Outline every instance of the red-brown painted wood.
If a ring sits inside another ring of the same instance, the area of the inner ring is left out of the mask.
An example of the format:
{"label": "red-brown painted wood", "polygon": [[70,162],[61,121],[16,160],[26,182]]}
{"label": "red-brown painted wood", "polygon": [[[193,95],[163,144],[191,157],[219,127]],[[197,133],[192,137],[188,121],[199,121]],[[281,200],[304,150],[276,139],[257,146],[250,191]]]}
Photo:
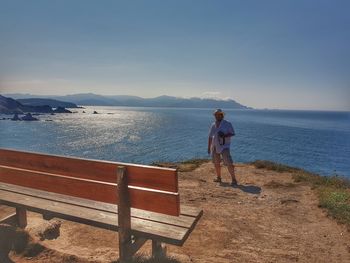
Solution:
{"label": "red-brown painted wood", "polygon": [[46,172],[63,175],[79,178],[95,180],[113,183],[117,182],[117,166],[125,166],[128,176],[129,185],[174,192],[178,192],[178,182],[177,171],[173,169],[123,163],[77,158],[68,157],[21,151],[6,149],[0,149],[0,165],[16,167],[31,170]]}
{"label": "red-brown painted wood", "polygon": [[[0,182],[26,187],[62,194],[77,197],[103,202],[115,204],[118,204],[117,185],[116,183],[111,183],[84,179],[43,172],[38,172],[30,170],[0,165]],[[178,216],[180,212],[179,195],[176,193],[162,191],[149,189],[139,188],[132,186],[128,186],[129,191],[131,207],[149,211]]]}

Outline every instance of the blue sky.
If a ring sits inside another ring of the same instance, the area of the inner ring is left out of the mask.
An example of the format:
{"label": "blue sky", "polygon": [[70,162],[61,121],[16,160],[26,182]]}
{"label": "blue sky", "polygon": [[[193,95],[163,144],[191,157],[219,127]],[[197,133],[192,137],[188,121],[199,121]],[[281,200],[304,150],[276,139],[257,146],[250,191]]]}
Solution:
{"label": "blue sky", "polygon": [[183,97],[205,97],[232,98],[246,105],[259,108],[350,110],[350,1],[325,0],[223,1],[218,0],[156,1],[72,1],[0,0],[0,93],[65,94],[90,92],[109,95],[124,94],[152,97],[164,94]]}

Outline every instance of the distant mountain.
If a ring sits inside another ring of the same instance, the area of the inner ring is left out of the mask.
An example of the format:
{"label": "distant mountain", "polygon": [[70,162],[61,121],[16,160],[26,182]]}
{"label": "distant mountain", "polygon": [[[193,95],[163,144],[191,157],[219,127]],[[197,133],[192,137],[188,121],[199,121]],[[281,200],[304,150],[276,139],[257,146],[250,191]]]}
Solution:
{"label": "distant mountain", "polygon": [[[70,102],[80,105],[95,106],[120,106],[143,107],[169,107],[192,108],[214,108],[237,109],[250,109],[250,107],[245,106],[231,99],[227,100],[210,99],[200,98],[182,98],[170,96],[161,96],[153,98],[142,98],[137,96],[121,95],[99,95],[91,93],[84,93],[80,94],[75,94],[63,96],[45,96],[47,98]],[[24,98],[25,95],[28,98],[36,97],[41,99],[43,96],[32,95],[28,94],[7,94],[17,98]]]}
{"label": "distant mountain", "polygon": [[14,99],[5,97],[1,95],[0,96],[0,113],[7,114],[14,114],[16,113],[21,114],[25,112],[49,113],[50,113],[54,112],[53,111],[51,107],[47,105],[41,106],[34,106],[24,105]]}
{"label": "distant mountain", "polygon": [[48,105],[53,108],[63,107],[64,108],[78,108],[78,106],[74,103],[56,100],[54,99],[36,98],[28,98],[24,99],[17,99],[17,101],[24,105],[31,106],[41,106]]}
{"label": "distant mountain", "polygon": [[72,102],[78,105],[86,105],[107,106],[115,106],[116,102],[113,98],[109,98],[105,96],[89,93],[84,93],[80,94],[76,94],[61,96],[56,96],[55,99],[67,101]]}

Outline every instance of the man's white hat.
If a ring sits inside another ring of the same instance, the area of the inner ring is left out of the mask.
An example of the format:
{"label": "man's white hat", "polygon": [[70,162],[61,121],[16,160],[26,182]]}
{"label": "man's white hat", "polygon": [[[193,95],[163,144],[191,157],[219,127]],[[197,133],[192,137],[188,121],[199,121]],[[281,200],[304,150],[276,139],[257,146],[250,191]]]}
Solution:
{"label": "man's white hat", "polygon": [[213,112],[213,115],[219,114],[223,114],[224,115],[225,114],[222,109],[219,108],[217,109]]}

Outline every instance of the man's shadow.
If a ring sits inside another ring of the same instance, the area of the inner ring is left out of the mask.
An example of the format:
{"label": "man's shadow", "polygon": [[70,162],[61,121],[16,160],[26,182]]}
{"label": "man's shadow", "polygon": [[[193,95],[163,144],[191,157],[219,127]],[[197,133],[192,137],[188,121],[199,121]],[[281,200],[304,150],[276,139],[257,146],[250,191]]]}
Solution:
{"label": "man's shadow", "polygon": [[261,193],[261,187],[260,187],[253,185],[241,185],[237,184],[236,186],[231,186],[231,184],[226,182],[223,182],[219,184],[221,185],[219,186],[224,187],[228,187],[240,189],[241,191],[252,194],[257,194],[257,195]]}

